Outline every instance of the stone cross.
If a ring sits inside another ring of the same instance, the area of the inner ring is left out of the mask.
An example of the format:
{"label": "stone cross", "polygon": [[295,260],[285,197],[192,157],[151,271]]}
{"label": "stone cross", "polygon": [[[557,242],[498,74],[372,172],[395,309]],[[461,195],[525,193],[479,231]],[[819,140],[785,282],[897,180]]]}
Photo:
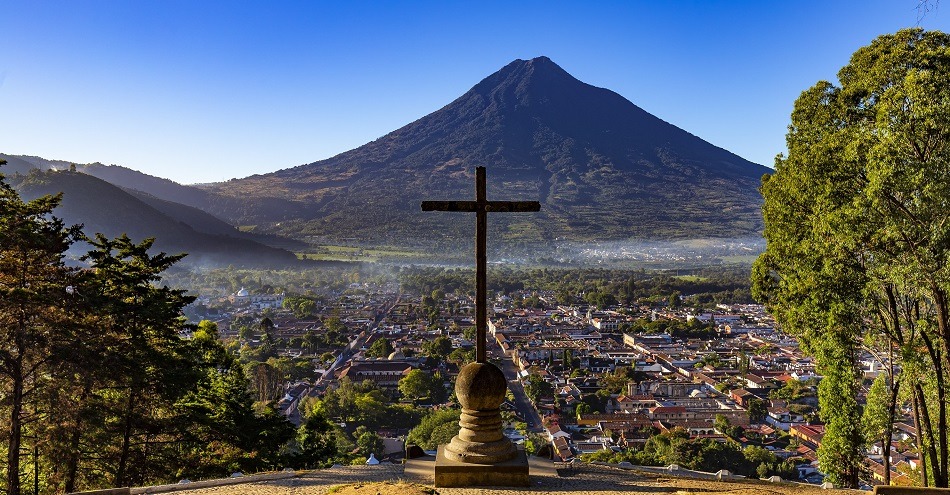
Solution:
{"label": "stone cross", "polygon": [[476,331],[477,335],[476,350],[476,363],[483,363],[487,361],[486,352],[487,330],[487,252],[487,212],[535,212],[540,211],[540,203],[536,201],[487,201],[486,196],[486,167],[476,167],[476,201],[424,201],[421,205],[423,211],[476,212]]}

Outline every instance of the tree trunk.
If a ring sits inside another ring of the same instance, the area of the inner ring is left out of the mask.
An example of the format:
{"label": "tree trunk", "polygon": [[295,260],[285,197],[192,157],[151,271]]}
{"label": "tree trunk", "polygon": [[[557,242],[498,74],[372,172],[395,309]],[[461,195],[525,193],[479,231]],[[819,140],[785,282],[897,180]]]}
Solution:
{"label": "tree trunk", "polygon": [[[20,367],[13,379],[11,395],[11,407],[9,433],[9,440],[7,466],[7,495],[20,495],[20,452],[22,437],[22,422],[21,417],[23,405],[23,391],[24,385],[22,375],[18,372],[23,369]],[[21,364],[19,358],[17,364]]]}
{"label": "tree trunk", "polygon": [[926,458],[925,462],[929,460],[932,476],[936,481],[939,471],[938,460],[934,437],[932,431],[929,410],[923,390],[918,384],[914,387],[921,417],[921,424],[923,427],[920,432],[923,437],[924,445],[920,446],[922,453]]}
{"label": "tree trunk", "polygon": [[916,392],[914,393],[912,399],[913,412],[914,414],[916,443],[918,447],[918,451],[920,455],[920,462],[922,478],[922,484],[925,488],[929,486],[928,470],[924,448],[924,438],[922,434],[922,425],[920,409]]}
{"label": "tree trunk", "polygon": [[136,405],[136,393],[134,389],[130,390],[126,408],[124,425],[123,438],[118,466],[115,478],[115,487],[128,486],[127,473],[127,468],[130,455],[133,424],[133,419],[134,409]]}
{"label": "tree trunk", "polygon": [[[934,375],[936,381],[937,403],[937,416],[938,422],[936,427],[939,439],[930,445],[937,450],[934,454],[935,463],[933,475],[935,487],[948,488],[948,479],[947,474],[948,470],[947,433],[946,429],[947,423],[947,411],[945,381],[942,352],[940,348],[934,345],[926,333],[920,333],[923,339],[931,358],[935,370]],[[938,322],[944,327],[944,315],[940,305],[938,303]],[[928,427],[932,424],[928,420]]]}
{"label": "tree trunk", "polygon": [[891,474],[890,470],[891,466],[890,460],[891,442],[896,411],[896,406],[900,383],[893,375],[893,364],[890,377],[891,382],[888,415],[884,437],[882,440],[884,469],[884,485],[891,485]]}
{"label": "tree trunk", "polygon": [[950,469],[950,456],[947,429],[947,405],[945,384],[946,380],[944,372],[950,365],[947,361],[950,357],[950,329],[948,309],[946,294],[941,288],[937,288],[934,292],[938,318],[938,327],[941,339],[941,352],[937,353],[938,357],[936,361],[936,372],[938,399],[938,429],[940,437],[940,464],[941,470],[939,478],[935,476],[935,486],[943,488],[950,487],[948,476]]}
{"label": "tree trunk", "polygon": [[[81,455],[81,442],[83,426],[81,412],[77,411],[74,427],[69,444],[69,456],[66,465],[66,477],[64,485],[64,493],[71,493],[75,491],[79,464]],[[80,409],[86,401],[91,390],[91,385],[87,384],[84,386],[78,402]]]}
{"label": "tree trunk", "polygon": [[948,463],[948,445],[947,422],[947,402],[945,382],[945,378],[942,365],[938,365],[936,370],[938,405],[938,421],[937,428],[939,436],[939,467],[940,467],[939,476],[935,476],[935,487],[948,488]]}

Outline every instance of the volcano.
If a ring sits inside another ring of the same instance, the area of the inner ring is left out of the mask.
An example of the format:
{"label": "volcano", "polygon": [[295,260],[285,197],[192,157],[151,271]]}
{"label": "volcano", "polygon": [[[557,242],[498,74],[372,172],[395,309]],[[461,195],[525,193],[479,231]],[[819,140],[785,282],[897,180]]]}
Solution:
{"label": "volcano", "polygon": [[294,237],[349,238],[392,245],[472,236],[471,224],[455,214],[421,213],[419,205],[422,200],[473,199],[475,166],[487,167],[489,199],[541,201],[541,213],[501,215],[489,219],[491,237],[502,242],[527,245],[559,239],[575,241],[759,236],[761,229],[759,182],[771,170],[735,155],[654,116],[615,92],[580,82],[547,57],[513,61],[441,109],[369,143],[328,159],[275,172],[204,186],[212,192],[225,197],[280,201],[293,206],[280,211],[214,212],[236,224],[257,225],[260,230]]}

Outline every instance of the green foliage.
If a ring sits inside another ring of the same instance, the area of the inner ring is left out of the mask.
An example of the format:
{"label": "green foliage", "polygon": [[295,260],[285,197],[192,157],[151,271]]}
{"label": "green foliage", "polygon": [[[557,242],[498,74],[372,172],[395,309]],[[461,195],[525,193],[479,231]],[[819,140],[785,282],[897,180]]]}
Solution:
{"label": "green foliage", "polygon": [[[17,473],[3,477],[7,493],[19,495],[20,491],[21,455],[25,434],[30,435],[30,423],[50,420],[44,416],[35,417],[46,395],[53,389],[70,383],[53,383],[57,369],[68,374],[81,371],[83,356],[75,361],[60,353],[86,338],[79,323],[72,315],[77,299],[81,299],[85,287],[80,287],[75,273],[64,265],[64,253],[79,234],[78,227],[66,229],[62,221],[52,216],[52,211],[60,203],[60,196],[45,196],[25,203],[0,175],[0,343],[0,395],[3,399],[0,409],[5,420],[0,427],[6,455],[5,473]],[[67,423],[78,418],[68,413],[62,420]]]}
{"label": "green foliage", "polygon": [[299,296],[286,296],[283,302],[283,307],[290,310],[296,318],[302,319],[312,316],[316,309],[316,302],[311,298]]}
{"label": "green foliage", "polygon": [[762,462],[780,465],[781,463],[774,455],[764,449],[749,449],[741,450],[732,442],[722,443],[709,439],[691,439],[685,430],[678,428],[649,437],[642,451],[630,449],[617,453],[607,450],[583,456],[582,460],[589,462],[599,461],[608,462],[629,462],[636,465],[649,465],[656,466],[674,464],[689,469],[712,472],[724,469],[746,476],[755,475],[757,466]]}
{"label": "green foliage", "polygon": [[585,301],[599,309],[605,309],[610,306],[616,305],[618,302],[614,295],[611,293],[603,291],[599,291],[595,292],[590,292],[585,295]]}
{"label": "green foliage", "polygon": [[869,444],[884,439],[888,429],[889,408],[890,396],[887,375],[882,373],[877,376],[870,387],[866,396],[866,404],[863,410],[861,421],[865,440]]}
{"label": "green foliage", "polygon": [[769,392],[769,398],[784,400],[788,402],[794,402],[809,397],[816,397],[815,389],[816,385],[815,380],[801,381],[803,380],[789,380],[784,383],[782,387]]}
{"label": "green foliage", "polygon": [[461,348],[456,348],[447,356],[446,360],[456,364],[460,367],[475,361],[475,350],[473,349],[466,350]]}
{"label": "green foliage", "polygon": [[743,434],[743,427],[732,425],[728,418],[721,414],[717,414],[714,419],[714,425],[715,429],[725,436],[735,440],[739,439]]}
{"label": "green foliage", "polygon": [[346,327],[340,319],[340,318],[335,316],[331,316],[324,321],[323,325],[327,332],[334,332],[338,334],[346,331]]}
{"label": "green foliage", "polygon": [[638,383],[647,376],[645,373],[636,371],[633,366],[618,366],[614,371],[603,375],[598,383],[604,393],[609,395],[626,393],[628,383],[633,382]]}
{"label": "green foliage", "polygon": [[432,373],[417,369],[414,369],[399,381],[398,386],[399,392],[405,397],[417,401],[423,399],[428,399],[435,404],[441,404],[447,399],[448,393],[444,385],[444,379],[440,373]]}
{"label": "green foliage", "polygon": [[553,399],[553,386],[538,375],[534,374],[530,374],[525,381],[524,389],[526,394],[533,403],[538,404],[544,399]]}
{"label": "green foliage", "polygon": [[327,391],[322,399],[312,401],[308,408],[317,410],[332,420],[346,422],[349,427],[357,427],[361,426],[373,430],[383,427],[408,428],[416,424],[420,416],[417,410],[410,406],[395,404],[391,404],[389,398],[372,382],[367,380],[361,383],[355,383],[345,378],[339,381],[338,387]]}
{"label": "green foliage", "polygon": [[[192,329],[192,339],[181,338],[187,328],[181,310],[194,299],[180,290],[158,285],[162,275],[184,255],[152,254],[152,239],[137,243],[125,235],[111,240],[101,234],[87,241],[93,249],[82,259],[90,268],[77,272],[63,266],[63,252],[79,234],[49,215],[59,197],[46,197],[24,203],[0,177],[0,326],[5,344],[0,351],[0,394],[6,398],[0,406],[10,423],[4,425],[8,458],[5,472],[23,473],[21,458],[25,428],[37,450],[42,493],[65,492],[113,486],[165,483],[181,477],[223,476],[235,470],[254,471],[282,464],[284,447],[292,435],[292,428],[275,410],[266,407],[256,414],[245,373],[219,339],[216,324],[204,320]],[[20,494],[20,476],[5,477],[6,493]]]}
{"label": "green foliage", "polygon": [[407,438],[407,444],[412,444],[417,445],[426,450],[435,450],[438,445],[448,443],[457,434],[460,428],[458,424],[460,417],[461,411],[454,409],[441,409],[430,411],[409,434]]}
{"label": "green foliage", "polygon": [[542,448],[550,444],[541,434],[530,432],[526,435],[524,443],[525,452],[530,456],[537,455]]}
{"label": "green foliage", "polygon": [[950,356],[935,345],[950,323],[947,293],[950,288],[950,225],[945,220],[945,202],[950,193],[950,181],[945,165],[950,154],[950,55],[950,35],[911,28],[879,37],[853,54],[849,63],[838,72],[839,86],[821,80],[796,100],[787,137],[788,156],[777,158],[775,174],[763,180],[766,250],[753,267],[753,293],[766,304],[786,331],[798,337],[804,348],[816,357],[823,379],[819,387],[820,414],[827,432],[818,457],[830,481],[850,487],[857,486],[861,455],[860,409],[856,402],[858,376],[854,372],[858,343],[886,340],[890,348],[899,348],[902,361],[921,354],[934,378],[933,402],[926,400],[928,384],[915,379],[914,402],[937,422],[923,425],[924,455],[936,486],[948,486],[947,427],[947,386]]}
{"label": "green foliage", "polygon": [[339,451],[336,440],[337,434],[333,426],[320,411],[314,411],[307,415],[304,422],[298,427],[295,438],[295,448],[292,454],[292,462],[295,467],[305,468],[329,467],[338,455]]}
{"label": "green foliage", "polygon": [[753,398],[749,400],[748,410],[750,423],[754,424],[763,422],[768,414],[767,408],[763,400],[757,398]]}
{"label": "green foliage", "polygon": [[373,343],[365,352],[366,357],[375,358],[388,358],[395,350],[389,340],[385,338],[378,338]]}
{"label": "green foliage", "polygon": [[368,431],[364,431],[357,437],[356,442],[357,447],[361,456],[368,457],[372,454],[375,454],[377,458],[381,457],[383,453],[384,445],[383,439],[375,432]]}
{"label": "green foliage", "polygon": [[453,350],[451,339],[443,335],[429,341],[425,342],[422,347],[423,353],[430,357],[440,360],[445,360]]}

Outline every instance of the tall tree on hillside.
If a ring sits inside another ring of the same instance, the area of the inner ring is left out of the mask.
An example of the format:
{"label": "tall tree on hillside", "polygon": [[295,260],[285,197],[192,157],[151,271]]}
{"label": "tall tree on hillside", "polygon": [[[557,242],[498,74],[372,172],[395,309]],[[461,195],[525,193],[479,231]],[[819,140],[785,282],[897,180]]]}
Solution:
{"label": "tall tree on hillside", "polygon": [[178,336],[184,325],[181,310],[194,299],[180,290],[157,285],[161,274],[185,255],[149,254],[153,238],[136,244],[125,235],[111,241],[100,234],[90,242],[94,248],[84,258],[91,264],[98,292],[89,296],[96,301],[101,331],[108,345],[102,364],[110,369],[113,381],[103,395],[103,407],[108,443],[102,446],[101,458],[106,460],[105,470],[111,474],[114,486],[126,486],[144,483],[161,470],[161,462],[175,462],[175,454],[164,449],[170,445],[169,438],[162,436],[172,430],[182,412],[174,407],[197,379],[197,370],[192,361],[185,341]]}
{"label": "tall tree on hillside", "polygon": [[[900,360],[918,419],[918,444],[929,474],[923,478],[940,487],[948,487],[947,390],[950,356],[950,226],[947,199],[950,195],[950,52],[950,35],[911,29],[880,37],[857,51],[838,75],[841,87],[822,81],[804,92],[796,102],[787,139],[789,154],[776,160],[776,173],[763,179],[766,250],[754,264],[753,288],[756,298],[766,303],[786,330],[800,337],[808,350],[815,355],[824,377],[819,387],[820,414],[828,430],[819,455],[822,466],[835,480],[851,487],[856,483],[861,439],[858,417],[855,355],[871,334],[885,339],[884,354]],[[909,368],[930,370],[930,374],[907,374]]]}
{"label": "tall tree on hillside", "polygon": [[1,422],[6,445],[5,481],[7,495],[21,494],[21,456],[25,429],[51,411],[40,411],[36,400],[52,375],[51,370],[62,350],[72,343],[75,337],[67,308],[69,297],[76,293],[72,283],[73,271],[64,265],[64,253],[79,234],[78,227],[66,228],[61,220],[50,215],[60,201],[60,196],[47,196],[24,202],[0,174],[0,394],[3,398],[0,408],[8,420]]}

